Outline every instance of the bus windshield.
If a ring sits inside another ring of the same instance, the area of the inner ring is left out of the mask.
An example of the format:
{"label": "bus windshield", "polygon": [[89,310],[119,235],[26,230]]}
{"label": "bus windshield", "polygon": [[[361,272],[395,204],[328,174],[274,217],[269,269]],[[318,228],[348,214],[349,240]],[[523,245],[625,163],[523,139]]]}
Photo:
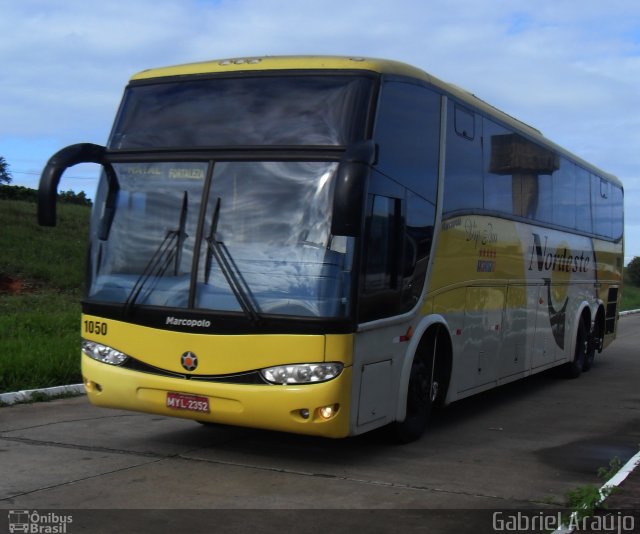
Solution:
{"label": "bus windshield", "polygon": [[92,225],[92,248],[88,297],[90,301],[120,303],[125,307],[142,305],[175,308],[316,317],[345,317],[349,312],[349,285],[353,248],[353,238],[331,235],[331,204],[336,162],[253,162],[137,162],[112,164],[119,183],[114,216],[106,239],[100,233],[104,218],[99,207],[104,204],[107,193],[106,179],[99,187]]}
{"label": "bus windshield", "polygon": [[109,144],[111,150],[179,147],[194,148],[229,146],[340,146],[364,138],[366,117],[374,80],[361,76],[344,76],[316,75],[298,76],[270,76],[227,78],[209,78],[137,85],[132,85],[127,89]]}

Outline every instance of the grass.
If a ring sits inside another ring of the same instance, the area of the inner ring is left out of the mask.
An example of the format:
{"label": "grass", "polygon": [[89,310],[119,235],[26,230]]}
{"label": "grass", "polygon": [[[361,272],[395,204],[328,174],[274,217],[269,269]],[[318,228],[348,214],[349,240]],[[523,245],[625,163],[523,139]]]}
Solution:
{"label": "grass", "polygon": [[640,309],[640,288],[633,286],[627,282],[624,286],[622,293],[621,311]]}
{"label": "grass", "polygon": [[28,202],[0,200],[0,276],[9,277],[20,282],[19,292],[0,292],[0,393],[4,392],[81,382],[79,365],[80,303],[83,294],[84,262],[90,209],[86,207],[66,204],[58,205],[59,228],[43,228],[36,225],[36,205]]}
{"label": "grass", "polygon": [[0,392],[39,388],[81,382],[79,365],[80,309],[80,295],[73,292],[59,292],[45,290],[28,294],[0,295]]}
{"label": "grass", "polygon": [[58,204],[58,226],[53,228],[38,226],[36,222],[36,204],[19,201],[0,200],[0,271],[24,279],[38,287],[61,291],[80,291],[84,282],[83,268],[88,235],[89,207],[70,204]]}
{"label": "grass", "polygon": [[[591,484],[576,488],[566,493],[565,497],[567,506],[571,511],[573,520],[580,521],[586,517],[590,517],[599,509],[606,509],[605,499],[614,492],[616,488],[608,487],[601,488]],[[610,460],[608,467],[602,467],[598,469],[597,476],[604,483],[611,479],[622,467],[622,463],[618,457],[615,457]],[[570,519],[564,521],[571,523]]]}

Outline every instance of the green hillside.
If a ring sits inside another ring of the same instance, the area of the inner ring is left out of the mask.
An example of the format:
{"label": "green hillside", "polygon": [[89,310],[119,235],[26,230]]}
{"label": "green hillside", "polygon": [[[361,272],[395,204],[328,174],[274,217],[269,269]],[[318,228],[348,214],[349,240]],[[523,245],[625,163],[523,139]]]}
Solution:
{"label": "green hillside", "polygon": [[0,199],[0,393],[4,392],[82,382],[79,367],[80,301],[83,293],[84,265],[90,208],[71,204],[58,204],[59,225],[54,228],[39,227],[36,222],[36,205],[31,202]]}

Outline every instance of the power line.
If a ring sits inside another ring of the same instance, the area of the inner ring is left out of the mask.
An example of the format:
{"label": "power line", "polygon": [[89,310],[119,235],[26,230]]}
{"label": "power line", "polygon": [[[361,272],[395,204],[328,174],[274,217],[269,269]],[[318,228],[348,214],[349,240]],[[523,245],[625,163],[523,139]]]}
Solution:
{"label": "power line", "polygon": [[[10,169],[10,174],[17,174],[35,176],[40,176],[42,172],[32,171],[21,171]],[[85,180],[95,180],[99,177],[91,177],[83,176],[85,177],[75,176],[68,176],[64,175],[63,177],[64,179]]]}

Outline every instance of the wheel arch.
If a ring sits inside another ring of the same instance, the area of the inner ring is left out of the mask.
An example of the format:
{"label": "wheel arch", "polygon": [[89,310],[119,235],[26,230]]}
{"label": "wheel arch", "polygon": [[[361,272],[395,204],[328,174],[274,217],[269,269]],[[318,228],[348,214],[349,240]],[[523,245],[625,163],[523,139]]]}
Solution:
{"label": "wheel arch", "polygon": [[395,421],[404,421],[406,414],[407,396],[412,364],[416,354],[424,345],[430,341],[430,336],[439,335],[441,340],[447,342],[442,354],[445,356],[445,368],[446,384],[444,390],[445,395],[451,381],[451,374],[453,358],[452,351],[452,344],[449,326],[445,318],[438,314],[435,314],[424,317],[417,326],[406,350],[402,365],[397,396]]}

